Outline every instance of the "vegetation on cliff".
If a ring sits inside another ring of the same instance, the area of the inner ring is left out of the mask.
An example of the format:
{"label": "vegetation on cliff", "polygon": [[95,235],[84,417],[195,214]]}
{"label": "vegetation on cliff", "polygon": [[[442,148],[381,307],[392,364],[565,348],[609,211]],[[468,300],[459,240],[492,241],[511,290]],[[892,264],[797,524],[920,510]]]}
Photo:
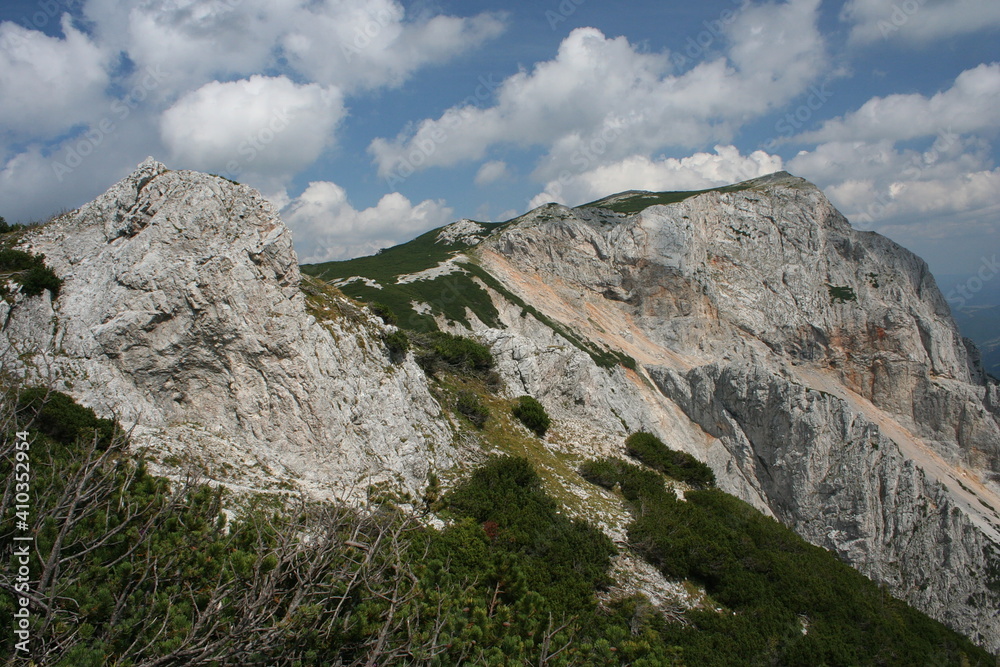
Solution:
{"label": "vegetation on cliff", "polygon": [[[237,496],[195,480],[168,480],[151,474],[122,431],[56,391],[7,389],[0,419],[5,486],[0,507],[0,555],[11,563],[15,541],[15,477],[11,471],[16,431],[27,430],[30,446],[32,505],[28,524],[35,548],[30,567],[31,646],[35,663],[73,666],[247,663],[302,665],[343,664],[541,664],[545,665],[818,664],[991,664],[992,658],[953,632],[900,603],[823,550],[813,547],[740,501],[716,490],[690,491],[684,503],[666,490],[660,473],[624,462],[608,462],[590,479],[621,491],[636,513],[628,536],[632,546],[668,576],[701,582],[724,610],[689,610],[682,624],[669,623],[640,598],[625,598],[599,606],[594,592],[610,584],[608,569],[616,548],[599,530],[562,512],[527,459],[493,456],[433,503],[448,523],[442,531],[429,528],[388,504],[355,510],[335,505],[265,495]],[[0,569],[0,617],[12,619],[16,604],[13,568]],[[13,633],[4,632],[0,644],[6,660],[14,660]]]}

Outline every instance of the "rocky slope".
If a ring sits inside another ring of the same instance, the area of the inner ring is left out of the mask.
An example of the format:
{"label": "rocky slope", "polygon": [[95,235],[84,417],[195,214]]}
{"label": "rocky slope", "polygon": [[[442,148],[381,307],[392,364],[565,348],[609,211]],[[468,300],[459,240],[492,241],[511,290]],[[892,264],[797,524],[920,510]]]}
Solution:
{"label": "rocky slope", "polygon": [[[572,461],[623,452],[624,435],[643,429],[711,464],[721,486],[839,555],[911,603],[996,651],[1000,640],[1000,389],[985,380],[923,261],[881,236],[855,231],[814,186],[785,173],[690,197],[628,192],[577,210],[550,204],[501,226],[461,221],[437,234],[441,252],[423,269],[380,286],[372,276],[345,275],[344,288],[440,295],[454,307],[454,293],[482,293],[492,306],[469,308],[463,322],[492,347],[509,395],[535,395],[555,419],[544,446]],[[0,301],[0,365],[55,383],[91,407],[137,425],[135,441],[175,474],[193,463],[222,484],[279,490],[298,487],[320,496],[363,497],[370,486],[385,483],[418,494],[432,469],[446,469],[461,455],[456,435],[413,357],[393,361],[381,341],[387,330],[377,319],[299,273],[288,231],[258,193],[215,176],[168,169],[150,159],[96,201],[28,234],[22,242],[66,280],[61,294]],[[413,303],[414,314],[437,314],[442,329],[465,327],[435,303]],[[622,518],[593,518],[620,539]],[[578,495],[587,489],[577,478],[566,486]],[[436,287],[453,278],[464,291]],[[468,260],[489,274],[472,274]]]}
{"label": "rocky slope", "polygon": [[424,487],[429,466],[447,466],[451,456],[451,435],[421,371],[411,360],[392,365],[381,341],[382,325],[367,315],[324,317],[337,303],[309,304],[303,294],[290,234],[270,204],[254,190],[207,174],[169,170],[151,159],[95,201],[31,234],[24,247],[41,254],[65,283],[55,303],[45,294],[0,305],[0,350],[5,366],[26,365],[29,372],[54,380],[88,406],[137,426],[135,444],[151,448],[156,459],[179,466],[194,465],[198,472],[233,485],[275,489],[302,487],[321,496],[363,496],[372,484],[389,483],[416,492]]}
{"label": "rocky slope", "polygon": [[[570,209],[552,204],[525,215],[482,242],[478,261],[511,292],[580,337],[633,356],[639,371],[598,371],[578,350],[553,344],[551,329],[506,311],[503,329],[485,329],[513,385],[540,398],[567,424],[579,424],[573,441],[606,449],[623,430],[651,429],[669,443],[709,461],[724,487],[791,526],[810,541],[831,549],[914,605],[996,650],[1000,645],[1000,415],[997,384],[989,384],[959,335],[925,262],[878,234],[855,231],[812,184],[785,174],[776,174],[727,192],[711,192],[627,214],[599,207]],[[613,208],[642,208],[628,195],[600,203]]]}

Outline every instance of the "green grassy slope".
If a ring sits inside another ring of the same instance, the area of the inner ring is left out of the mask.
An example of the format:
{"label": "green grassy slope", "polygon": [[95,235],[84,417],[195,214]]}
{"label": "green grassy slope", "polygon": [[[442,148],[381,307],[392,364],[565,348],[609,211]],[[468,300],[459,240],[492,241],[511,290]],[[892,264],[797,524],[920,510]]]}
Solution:
{"label": "green grassy slope", "polygon": [[[474,244],[459,243],[449,244],[437,242],[442,227],[425,233],[410,241],[381,251],[374,255],[341,261],[301,265],[304,274],[335,284],[347,296],[370,304],[381,303],[389,307],[396,316],[400,327],[417,332],[428,332],[438,330],[433,316],[443,316],[448,320],[469,326],[466,307],[488,326],[499,327],[498,313],[487,292],[481,286],[479,280],[567,339],[576,347],[590,355],[598,365],[607,368],[620,364],[635,369],[635,361],[630,357],[583,339],[522,301],[475,263]],[[579,208],[601,208],[621,213],[634,213],[652,205],[675,203],[708,191],[731,192],[746,189],[752,181],[708,190],[677,192],[626,192],[586,204]],[[400,277],[431,269],[465,251],[472,261],[459,263],[459,270],[429,279],[398,283]],[[510,221],[495,223],[477,223],[484,227],[483,238],[510,224],[516,224],[518,217]]]}
{"label": "green grassy slope", "polygon": [[655,205],[667,205],[681,202],[691,197],[708,192],[735,192],[748,189],[750,186],[744,183],[695,191],[670,191],[664,192],[630,191],[609,196],[583,205],[578,208],[601,208],[620,213],[635,213]]}
{"label": "green grassy slope", "polygon": [[[341,291],[348,296],[369,303],[379,302],[389,306],[395,314],[401,327],[420,332],[435,331],[437,327],[431,314],[419,312],[413,308],[414,302],[429,305],[432,313],[469,326],[465,310],[467,306],[482,321],[491,326],[499,326],[497,312],[488,295],[467,273],[459,271],[431,279],[398,284],[399,277],[433,268],[472,246],[464,243],[448,244],[435,242],[441,229],[434,229],[408,242],[385,250],[375,255],[348,260],[301,266],[302,273],[329,282],[343,281],[355,277],[361,277],[377,283],[380,287],[373,287],[360,280],[339,284]],[[478,223],[484,225],[487,234],[505,223]]]}

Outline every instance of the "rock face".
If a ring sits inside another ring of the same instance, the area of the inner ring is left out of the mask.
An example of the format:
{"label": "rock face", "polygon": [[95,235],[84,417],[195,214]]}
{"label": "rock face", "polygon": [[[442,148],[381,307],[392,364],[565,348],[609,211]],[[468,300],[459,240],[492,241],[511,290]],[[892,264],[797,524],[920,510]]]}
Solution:
{"label": "rock face", "polygon": [[989,385],[958,331],[924,261],[880,235],[853,230],[817,188],[782,172],[727,192],[710,192],[629,215],[598,208],[542,207],[509,224],[480,245],[479,260],[509,290],[576,335],[634,357],[638,373],[621,368],[602,372],[549,328],[501,310],[507,329],[482,331],[493,343],[510,384],[537,397],[563,422],[581,425],[574,436],[584,449],[620,450],[623,431],[645,429],[712,464],[722,487],[768,512],[813,542],[830,549],[919,608],[997,651],[1000,641],[1000,416],[995,383]]}
{"label": "rock face", "polygon": [[95,201],[32,234],[27,243],[66,281],[55,304],[44,295],[0,306],[0,347],[9,366],[20,353],[32,372],[60,380],[75,397],[103,414],[118,414],[123,424],[137,423],[136,445],[149,447],[161,457],[191,462],[221,481],[260,488],[300,486],[322,496],[361,496],[371,484],[387,481],[415,492],[424,486],[428,465],[448,465],[451,438],[421,370],[410,360],[392,364],[381,341],[382,325],[363,316],[319,321],[308,312],[290,234],[269,203],[250,188],[196,172],[171,171],[151,159]]}

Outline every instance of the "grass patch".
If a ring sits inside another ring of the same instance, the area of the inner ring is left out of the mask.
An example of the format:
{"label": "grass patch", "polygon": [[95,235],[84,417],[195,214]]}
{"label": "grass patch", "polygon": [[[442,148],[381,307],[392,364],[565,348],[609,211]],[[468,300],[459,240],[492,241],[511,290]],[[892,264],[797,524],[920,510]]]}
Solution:
{"label": "grass patch", "polygon": [[[429,280],[417,281],[400,285],[393,283],[385,284],[381,290],[359,282],[345,284],[339,288],[348,296],[372,304],[377,303],[395,314],[398,326],[416,332],[430,332],[439,330],[434,315],[442,316],[448,321],[460,323],[467,327],[471,326],[467,314],[467,307],[481,321],[488,326],[500,328],[499,314],[488,294],[466,273],[456,272]],[[430,312],[419,312],[413,308],[415,303],[429,306]]]}
{"label": "grass patch", "polygon": [[[436,242],[440,228],[428,232],[406,243],[383,250],[374,255],[343,261],[300,266],[302,273],[329,282],[334,282],[358,276],[375,281],[381,288],[372,287],[360,281],[344,284],[339,288],[348,296],[385,308],[395,314],[398,325],[411,331],[428,332],[439,330],[433,316],[442,316],[448,320],[470,326],[466,310],[471,310],[482,322],[492,327],[500,327],[499,314],[488,295],[467,273],[457,272],[427,280],[420,280],[402,284],[395,283],[399,277],[433,268],[471,246],[465,243],[447,244]],[[506,223],[477,223],[483,226],[485,235]],[[431,313],[418,312],[413,307],[414,303],[428,304]]]}
{"label": "grass patch", "polygon": [[480,402],[489,410],[490,416],[481,430],[474,431],[486,451],[524,458],[529,461],[537,472],[547,493],[577,516],[622,515],[621,505],[592,490],[583,499],[573,491],[580,486],[577,470],[580,462],[579,458],[550,448],[542,441],[518,427],[511,410],[516,402],[494,395],[484,379],[452,374],[441,374],[435,383],[434,392],[441,405],[452,406],[462,392],[475,392]]}
{"label": "grass patch", "polygon": [[[512,293],[483,268],[472,262],[459,263],[460,271],[430,279],[397,284],[398,277],[433,268],[471,246],[465,243],[445,244],[435,242],[441,229],[434,229],[409,242],[383,250],[375,255],[344,261],[300,266],[302,274],[324,281],[332,282],[361,277],[377,282],[380,288],[358,281],[342,284],[339,289],[346,295],[371,304],[381,312],[392,312],[396,318],[398,326],[414,332],[433,332],[439,330],[434,316],[442,316],[449,321],[471,327],[467,314],[467,309],[489,327],[502,328],[498,312],[488,292],[481,287],[476,278],[561,335],[573,345],[590,356],[599,367],[608,368],[621,365],[636,371],[636,361],[629,355],[597,345],[547,317]],[[483,237],[509,223],[477,223],[485,226]],[[417,312],[413,304],[427,304],[431,312]]]}
{"label": "grass patch", "polygon": [[299,286],[305,298],[306,311],[319,321],[328,321],[336,319],[345,319],[359,326],[366,324],[367,317],[363,310],[350,301],[339,289],[325,282],[304,274]]}
{"label": "grass patch", "polygon": [[[461,243],[452,245],[435,242],[442,229],[438,228],[425,233],[410,241],[390,248],[384,249],[373,255],[344,261],[338,261],[307,265],[302,265],[301,271],[331,281],[349,278],[355,276],[362,276],[373,279],[383,285],[393,284],[398,276],[416,273],[436,266],[452,257],[455,252],[467,249],[469,245]],[[485,227],[484,235],[507,223],[478,223]]]}
{"label": "grass patch", "polygon": [[717,192],[724,193],[744,191],[752,187],[745,184],[734,184],[722,187],[691,191],[672,191],[660,192],[634,191],[613,195],[582,205],[577,208],[600,208],[620,213],[636,213],[655,205],[667,205],[681,202],[691,197],[709,192]]}

